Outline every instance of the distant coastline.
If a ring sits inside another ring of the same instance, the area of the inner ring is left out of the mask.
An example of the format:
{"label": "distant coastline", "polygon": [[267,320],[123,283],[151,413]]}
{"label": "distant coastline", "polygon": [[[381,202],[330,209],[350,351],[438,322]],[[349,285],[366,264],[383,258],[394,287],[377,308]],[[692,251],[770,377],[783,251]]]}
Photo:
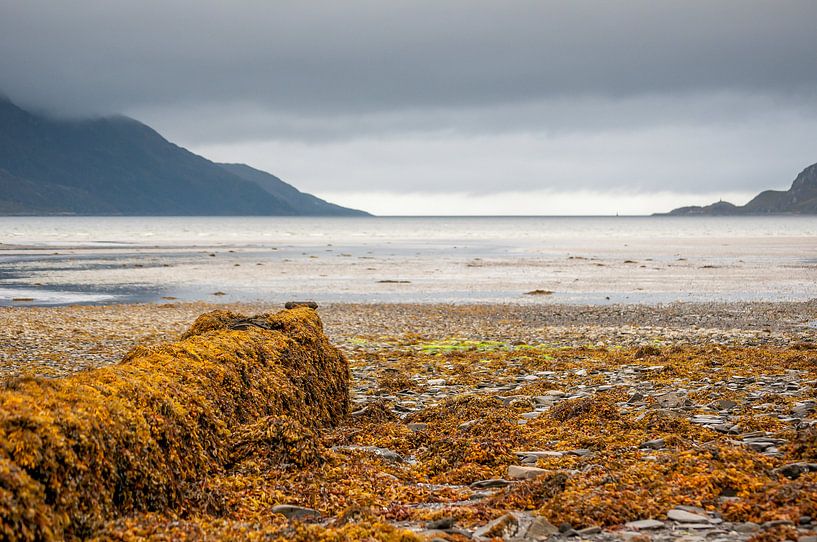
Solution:
{"label": "distant coastline", "polygon": [[677,208],[667,213],[659,213],[655,216],[731,216],[742,215],[751,216],[774,215],[817,215],[817,164],[812,164],[806,168],[796,177],[788,191],[770,190],[763,191],[743,206],[738,206],[726,201],[721,201],[705,206],[688,206]]}

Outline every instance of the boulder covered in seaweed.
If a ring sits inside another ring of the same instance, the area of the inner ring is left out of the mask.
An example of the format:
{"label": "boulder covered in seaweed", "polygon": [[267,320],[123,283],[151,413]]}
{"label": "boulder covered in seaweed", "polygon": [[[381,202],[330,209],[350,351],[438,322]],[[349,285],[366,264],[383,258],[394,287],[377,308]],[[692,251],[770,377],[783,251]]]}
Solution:
{"label": "boulder covered in seaweed", "polygon": [[309,308],[300,308],[249,318],[223,310],[202,315],[179,342],[133,349],[120,363],[62,379],[21,379],[5,382],[0,392],[0,538],[11,540],[77,539],[91,536],[103,522],[127,514],[183,507],[188,489],[200,479],[235,462],[259,438],[270,447],[291,445],[295,448],[271,453],[272,459],[306,461],[321,457],[309,434],[303,439],[292,433],[300,428],[335,426],[349,414],[349,371],[347,359],[325,338],[319,316]]}

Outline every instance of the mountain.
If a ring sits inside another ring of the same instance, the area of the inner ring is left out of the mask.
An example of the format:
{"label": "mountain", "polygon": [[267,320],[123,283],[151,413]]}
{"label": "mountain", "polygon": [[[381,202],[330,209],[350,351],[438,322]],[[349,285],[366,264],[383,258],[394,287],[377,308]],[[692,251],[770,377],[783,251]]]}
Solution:
{"label": "mountain", "polygon": [[743,206],[737,206],[727,202],[720,202],[705,206],[689,206],[675,209],[667,214],[680,216],[687,215],[756,215],[779,214],[817,214],[817,164],[812,164],[806,168],[796,177],[788,191],[772,190],[763,191]]}
{"label": "mountain", "polygon": [[310,194],[304,193],[277,177],[264,171],[256,169],[244,164],[232,164],[223,163],[217,164],[228,172],[236,176],[259,186],[267,192],[294,209],[298,210],[298,215],[313,216],[342,216],[354,213],[365,215],[366,213],[345,208],[328,202]]}
{"label": "mountain", "polygon": [[[364,212],[338,206],[301,192],[273,176],[246,166],[224,166],[210,161],[168,141],[150,127],[127,117],[113,117],[79,120],[60,120],[26,111],[0,97],[0,214],[32,215],[47,214],[112,215],[305,215],[362,216]],[[250,176],[265,180],[261,185]]]}

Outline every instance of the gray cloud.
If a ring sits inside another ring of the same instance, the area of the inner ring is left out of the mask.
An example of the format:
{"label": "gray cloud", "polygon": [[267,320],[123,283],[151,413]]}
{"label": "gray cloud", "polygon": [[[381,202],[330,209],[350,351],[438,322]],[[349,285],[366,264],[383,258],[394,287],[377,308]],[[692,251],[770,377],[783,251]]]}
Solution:
{"label": "gray cloud", "polygon": [[788,183],[799,168],[817,159],[812,143],[817,124],[817,3],[812,0],[560,1],[527,0],[285,1],[148,0],[140,2],[116,0],[0,0],[0,89],[21,104],[67,115],[125,113],[148,122],[172,139],[216,159],[243,160],[287,177],[303,188],[327,193],[356,192],[490,193],[500,191],[630,190],[647,193],[670,190],[683,193],[742,192]]}
{"label": "gray cloud", "polygon": [[242,2],[159,0],[136,2],[117,0],[77,0],[70,2],[35,0],[3,0],[0,21],[0,71],[6,91],[16,98],[54,108],[106,112],[127,110],[144,105],[244,101],[281,111],[359,112],[435,106],[473,106],[579,95],[625,96],[649,93],[730,90],[785,94],[814,88],[817,81],[817,35],[813,30],[817,4],[811,0],[693,0],[680,2],[579,0],[571,1],[398,0]]}

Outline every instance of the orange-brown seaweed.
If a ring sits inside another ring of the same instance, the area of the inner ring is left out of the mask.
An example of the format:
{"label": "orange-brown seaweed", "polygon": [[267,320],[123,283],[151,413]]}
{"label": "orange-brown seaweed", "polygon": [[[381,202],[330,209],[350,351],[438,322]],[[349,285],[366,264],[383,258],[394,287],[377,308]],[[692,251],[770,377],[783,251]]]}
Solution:
{"label": "orange-brown seaweed", "polygon": [[349,376],[347,359],[323,336],[321,322],[313,310],[301,308],[249,319],[223,310],[202,315],[181,341],[148,348],[136,347],[118,364],[60,379],[19,379],[7,382],[0,393],[0,532],[7,540],[39,540],[83,538],[92,534],[106,520],[139,512],[179,510],[191,487],[206,476],[242,459],[259,439],[270,448],[270,459],[300,463],[315,459],[317,448],[303,445],[298,438],[288,440],[287,424],[274,416],[291,416],[293,428],[332,426],[344,419],[349,410]]}

